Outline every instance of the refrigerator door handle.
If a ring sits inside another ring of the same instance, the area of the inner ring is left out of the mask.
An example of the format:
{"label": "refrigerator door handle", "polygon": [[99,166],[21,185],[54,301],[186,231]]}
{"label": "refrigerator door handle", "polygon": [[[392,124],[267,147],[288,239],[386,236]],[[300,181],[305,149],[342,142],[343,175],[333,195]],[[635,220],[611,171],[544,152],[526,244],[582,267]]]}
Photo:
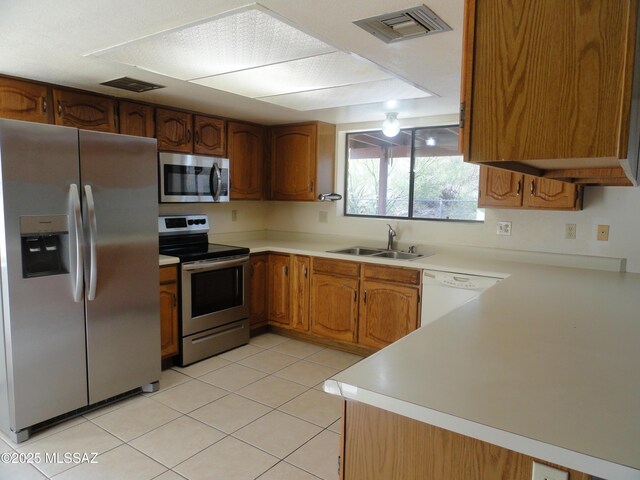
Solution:
{"label": "refrigerator door handle", "polygon": [[95,206],[92,189],[90,185],[85,185],[84,189],[87,203],[87,209],[89,228],[89,248],[90,252],[89,275],[89,284],[87,298],[89,301],[93,301],[96,295],[97,281],[97,250],[96,246],[97,236],[97,226]]}
{"label": "refrigerator door handle", "polygon": [[[73,231],[75,242],[70,242],[70,248],[75,248],[75,269],[72,273],[72,280],[73,296],[74,302],[78,303],[82,301],[83,287],[83,271],[84,243],[80,202],[77,184],[70,184],[69,188],[71,212]],[[70,251],[70,258],[74,258],[74,252]]]}

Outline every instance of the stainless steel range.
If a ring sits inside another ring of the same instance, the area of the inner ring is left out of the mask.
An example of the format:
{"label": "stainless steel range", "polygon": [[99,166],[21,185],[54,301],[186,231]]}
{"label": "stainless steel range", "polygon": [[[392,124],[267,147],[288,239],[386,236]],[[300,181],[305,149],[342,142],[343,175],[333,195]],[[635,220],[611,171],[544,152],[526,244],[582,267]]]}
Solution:
{"label": "stainless steel range", "polygon": [[209,222],[207,215],[199,215],[159,216],[160,253],[180,258],[181,305],[180,328],[181,341],[179,361],[180,365],[184,366],[247,343],[249,339],[249,290],[250,286],[249,267],[249,248],[208,243]]}

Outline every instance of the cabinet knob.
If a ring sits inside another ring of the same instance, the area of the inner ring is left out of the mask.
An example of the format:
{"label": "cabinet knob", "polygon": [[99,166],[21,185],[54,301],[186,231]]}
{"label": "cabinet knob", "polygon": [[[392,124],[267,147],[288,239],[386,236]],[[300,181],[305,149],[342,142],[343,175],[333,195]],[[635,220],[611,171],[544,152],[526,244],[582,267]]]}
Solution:
{"label": "cabinet knob", "polygon": [[62,117],[63,115],[62,105],[60,100],[58,100],[58,104],[57,107],[59,116]]}
{"label": "cabinet knob", "polygon": [[312,192],[313,192],[314,182],[313,180],[310,180],[309,185],[309,191]]}
{"label": "cabinet knob", "polygon": [[174,294],[173,297],[173,306],[176,307],[177,307],[177,295]]}
{"label": "cabinet knob", "polygon": [[191,130],[189,129],[187,129],[187,143],[190,143],[191,141]]}
{"label": "cabinet knob", "polygon": [[531,180],[530,187],[530,193],[533,195],[534,194],[535,180]]}
{"label": "cabinet knob", "polygon": [[43,96],[42,99],[42,112],[45,113],[47,112],[47,101],[45,96]]}
{"label": "cabinet knob", "polygon": [[284,272],[285,276],[288,276],[288,266],[285,266],[284,268]]}
{"label": "cabinet knob", "polygon": [[516,195],[516,196],[520,196],[522,185],[522,180],[518,180],[517,184]]}
{"label": "cabinet knob", "polygon": [[353,295],[354,303],[357,299],[357,292],[355,291],[354,290]]}
{"label": "cabinet knob", "polygon": [[367,295],[366,289],[363,293],[363,302],[366,303]]}
{"label": "cabinet knob", "polygon": [[200,141],[199,143],[199,133],[196,129],[195,134],[195,144],[198,145],[199,145]]}
{"label": "cabinet knob", "polygon": [[306,278],[308,273],[306,265],[304,265],[303,268],[303,273],[305,278]]}

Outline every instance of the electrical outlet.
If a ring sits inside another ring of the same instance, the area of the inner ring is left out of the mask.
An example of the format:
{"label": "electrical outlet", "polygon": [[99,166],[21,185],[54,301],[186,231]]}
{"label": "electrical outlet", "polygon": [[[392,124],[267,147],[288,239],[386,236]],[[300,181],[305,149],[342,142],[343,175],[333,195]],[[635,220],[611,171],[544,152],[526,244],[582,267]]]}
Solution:
{"label": "electrical outlet", "polygon": [[234,210],[231,211],[231,218],[232,222],[233,222],[237,221],[237,217],[238,211],[234,209]]}
{"label": "electrical outlet", "polygon": [[568,480],[569,476],[568,472],[553,468],[543,464],[538,463],[534,461],[533,464],[533,469],[532,480]]}
{"label": "electrical outlet", "polygon": [[576,239],[576,224],[566,224],[565,227],[565,239]]}
{"label": "electrical outlet", "polygon": [[609,233],[609,225],[598,225],[597,230],[597,240],[600,241],[608,241]]}
{"label": "electrical outlet", "polygon": [[510,236],[511,234],[511,230],[512,222],[508,221],[500,221],[498,222],[497,223],[497,229],[496,233],[497,235],[501,235]]}
{"label": "electrical outlet", "polygon": [[320,211],[319,214],[319,222],[322,223],[328,223],[328,212],[326,211]]}

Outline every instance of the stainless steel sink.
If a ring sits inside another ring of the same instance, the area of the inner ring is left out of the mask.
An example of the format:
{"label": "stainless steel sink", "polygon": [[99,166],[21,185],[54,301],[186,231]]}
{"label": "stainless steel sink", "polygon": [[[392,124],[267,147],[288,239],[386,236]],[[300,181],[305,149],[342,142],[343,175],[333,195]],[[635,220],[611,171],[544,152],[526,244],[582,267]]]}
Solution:
{"label": "stainless steel sink", "polygon": [[366,247],[350,247],[348,248],[329,251],[327,253],[336,253],[353,255],[364,256],[368,256],[380,253],[385,250]]}
{"label": "stainless steel sink", "polygon": [[412,253],[397,251],[383,251],[372,256],[379,257],[406,260],[411,260],[419,258],[424,256],[422,254]]}
{"label": "stainless steel sink", "polygon": [[393,250],[377,249],[369,247],[361,247],[357,246],[341,249],[328,251],[328,253],[335,253],[359,256],[365,256],[381,258],[387,258],[403,260],[412,260],[425,256],[421,254],[404,252]]}

